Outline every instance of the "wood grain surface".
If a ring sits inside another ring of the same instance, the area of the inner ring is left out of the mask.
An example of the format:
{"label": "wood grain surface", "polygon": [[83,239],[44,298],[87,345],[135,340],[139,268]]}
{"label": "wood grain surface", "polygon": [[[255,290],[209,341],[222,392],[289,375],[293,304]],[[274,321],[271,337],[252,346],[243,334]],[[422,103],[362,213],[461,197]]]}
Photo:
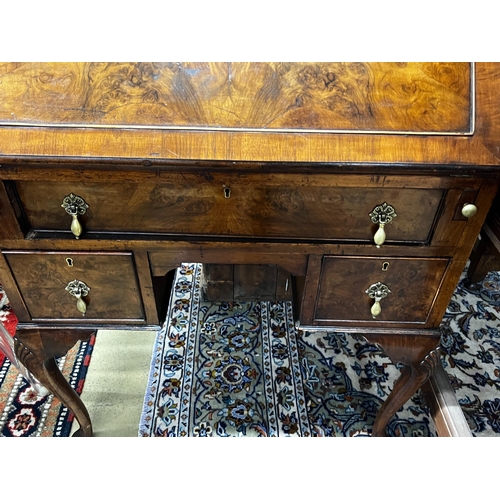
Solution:
{"label": "wood grain surface", "polygon": [[[94,254],[67,252],[61,253],[17,253],[5,253],[6,259],[14,274],[22,296],[33,319],[70,319],[85,323],[97,319],[110,321],[125,320],[144,321],[144,316],[139,288],[131,254]],[[85,317],[76,309],[76,299],[65,290],[67,284],[76,279],[82,281],[91,289],[88,296],[84,298],[87,305],[87,311]],[[70,258],[71,266],[67,265]]]}
{"label": "wood grain surface", "polygon": [[72,219],[61,206],[62,200],[71,193],[82,197],[89,206],[87,213],[80,218],[86,231],[107,231],[160,232],[167,234],[263,237],[328,240],[357,240],[370,241],[378,226],[372,223],[369,214],[377,206],[385,202],[393,205],[398,215],[386,228],[388,241],[425,242],[430,236],[444,192],[440,189],[407,189],[385,187],[373,181],[370,188],[322,186],[313,178],[309,181],[299,176],[275,177],[224,175],[213,173],[208,176],[187,174],[170,174],[170,182],[146,183],[119,182],[112,183],[16,182],[17,193],[30,228],[68,230]]}
{"label": "wood grain surface", "polygon": [[40,63],[5,63],[0,65],[0,122],[7,124],[75,126],[151,127],[210,129],[249,129],[329,131],[379,131],[425,133],[472,133],[472,116],[471,65],[467,63],[298,63],[76,63]]}
{"label": "wood grain surface", "polygon": [[[367,321],[375,324],[386,323],[425,323],[430,310],[449,260],[445,259],[367,258],[338,257],[326,256],[323,259],[318,295],[315,299],[316,303],[315,319],[320,322],[331,320],[330,324],[340,321]],[[380,315],[373,319],[370,310],[374,302],[365,291],[373,284],[379,282],[384,284],[392,291],[380,302],[382,310]]]}

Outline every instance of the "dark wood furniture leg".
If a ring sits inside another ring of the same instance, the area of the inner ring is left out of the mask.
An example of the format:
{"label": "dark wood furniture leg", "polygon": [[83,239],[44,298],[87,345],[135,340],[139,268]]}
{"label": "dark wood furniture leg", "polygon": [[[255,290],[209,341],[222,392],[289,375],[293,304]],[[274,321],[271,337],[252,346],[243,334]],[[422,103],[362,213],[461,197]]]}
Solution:
{"label": "dark wood furniture leg", "polygon": [[500,269],[500,256],[499,252],[492,243],[483,231],[481,233],[482,238],[478,240],[470,256],[470,263],[467,272],[467,276],[464,282],[464,286],[470,290],[476,290],[480,288],[480,284],[491,270]]}
{"label": "dark wood furniture leg", "polygon": [[500,250],[493,239],[492,241],[485,229],[487,229],[486,224],[481,233],[481,239],[478,240],[470,256],[470,263],[467,272],[467,276],[464,282],[464,286],[468,289],[474,291],[480,289],[481,283],[489,272],[500,269]]}
{"label": "dark wood furniture leg", "polygon": [[55,358],[65,356],[70,349],[79,341],[87,341],[96,330],[80,329],[31,328],[18,330],[14,338],[14,350],[17,357],[38,380],[63,404],[72,412],[80,425],[80,429],[75,432],[73,436],[91,437],[93,432],[89,414],[81,399],[62,374],[57,365]]}
{"label": "dark wood furniture leg", "polygon": [[440,337],[436,336],[420,337],[417,344],[414,336],[406,335],[389,335],[368,334],[364,335],[369,342],[378,343],[394,363],[400,362],[405,365],[402,373],[394,385],[393,389],[379,411],[373,427],[372,436],[377,437],[385,437],[387,425],[396,412],[400,409],[429,378],[438,362],[440,353],[438,348]]}

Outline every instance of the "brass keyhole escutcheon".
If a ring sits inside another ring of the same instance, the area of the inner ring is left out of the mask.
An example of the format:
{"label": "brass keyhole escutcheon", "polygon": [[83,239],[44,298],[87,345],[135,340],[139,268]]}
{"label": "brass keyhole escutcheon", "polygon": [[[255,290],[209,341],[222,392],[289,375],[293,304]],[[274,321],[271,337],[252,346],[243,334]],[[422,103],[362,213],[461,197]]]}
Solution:
{"label": "brass keyhole escutcheon", "polygon": [[66,258],[66,262],[69,267],[73,267],[73,259],[71,258]]}
{"label": "brass keyhole escutcheon", "polygon": [[231,195],[231,188],[225,186],[224,189],[224,197],[227,199],[229,199]]}
{"label": "brass keyhole escutcheon", "polygon": [[384,262],[382,265],[382,271],[387,271],[389,267],[390,263],[388,262]]}

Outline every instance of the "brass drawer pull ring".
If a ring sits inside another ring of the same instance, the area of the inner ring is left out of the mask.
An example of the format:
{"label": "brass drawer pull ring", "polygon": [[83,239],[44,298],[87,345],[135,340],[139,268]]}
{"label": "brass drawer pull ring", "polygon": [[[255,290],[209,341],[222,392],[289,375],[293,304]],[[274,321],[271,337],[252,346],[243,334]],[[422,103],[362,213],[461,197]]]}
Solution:
{"label": "brass drawer pull ring", "polygon": [[63,199],[62,206],[68,214],[72,216],[72,220],[70,230],[78,240],[82,232],[82,227],[79,220],[78,221],[78,216],[84,215],[89,207],[89,205],[80,197],[71,193]]}
{"label": "brass drawer pull ring", "polygon": [[391,291],[386,285],[380,282],[371,285],[366,291],[370,298],[375,300],[375,301],[371,308],[371,313],[374,319],[381,313],[381,306],[380,301],[388,295]]}
{"label": "brass drawer pull ring", "polygon": [[69,292],[73,296],[77,299],[77,307],[78,311],[82,313],[83,316],[85,316],[87,307],[86,304],[82,298],[88,295],[90,289],[84,282],[77,280],[73,280],[66,286],[65,290]]}
{"label": "brass drawer pull ring", "polygon": [[384,202],[384,203],[375,207],[369,215],[371,219],[372,223],[380,225],[374,236],[374,241],[378,249],[385,241],[386,237],[385,228],[384,230],[385,225],[390,223],[397,215],[395,211],[394,207]]}

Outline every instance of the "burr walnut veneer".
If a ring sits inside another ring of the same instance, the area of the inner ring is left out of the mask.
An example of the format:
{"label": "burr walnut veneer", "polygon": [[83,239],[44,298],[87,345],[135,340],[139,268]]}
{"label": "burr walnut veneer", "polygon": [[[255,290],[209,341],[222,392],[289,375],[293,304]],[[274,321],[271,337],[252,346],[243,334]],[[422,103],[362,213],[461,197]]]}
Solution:
{"label": "burr walnut veneer", "polygon": [[496,193],[500,177],[500,65],[489,63],[112,63],[0,63],[0,278],[20,322],[15,339],[15,354],[34,376],[75,413],[82,435],[92,436],[91,420],[83,404],[62,377],[53,359],[98,328],[158,328],[163,319],[172,271],[183,262],[205,263],[205,294],[212,299],[292,300],[299,329],[329,329],[363,334],[368,340],[379,343],[390,357],[406,366],[378,415],[372,434],[381,436],[394,413],[426,381],[438,359],[439,329],[441,320]]}

